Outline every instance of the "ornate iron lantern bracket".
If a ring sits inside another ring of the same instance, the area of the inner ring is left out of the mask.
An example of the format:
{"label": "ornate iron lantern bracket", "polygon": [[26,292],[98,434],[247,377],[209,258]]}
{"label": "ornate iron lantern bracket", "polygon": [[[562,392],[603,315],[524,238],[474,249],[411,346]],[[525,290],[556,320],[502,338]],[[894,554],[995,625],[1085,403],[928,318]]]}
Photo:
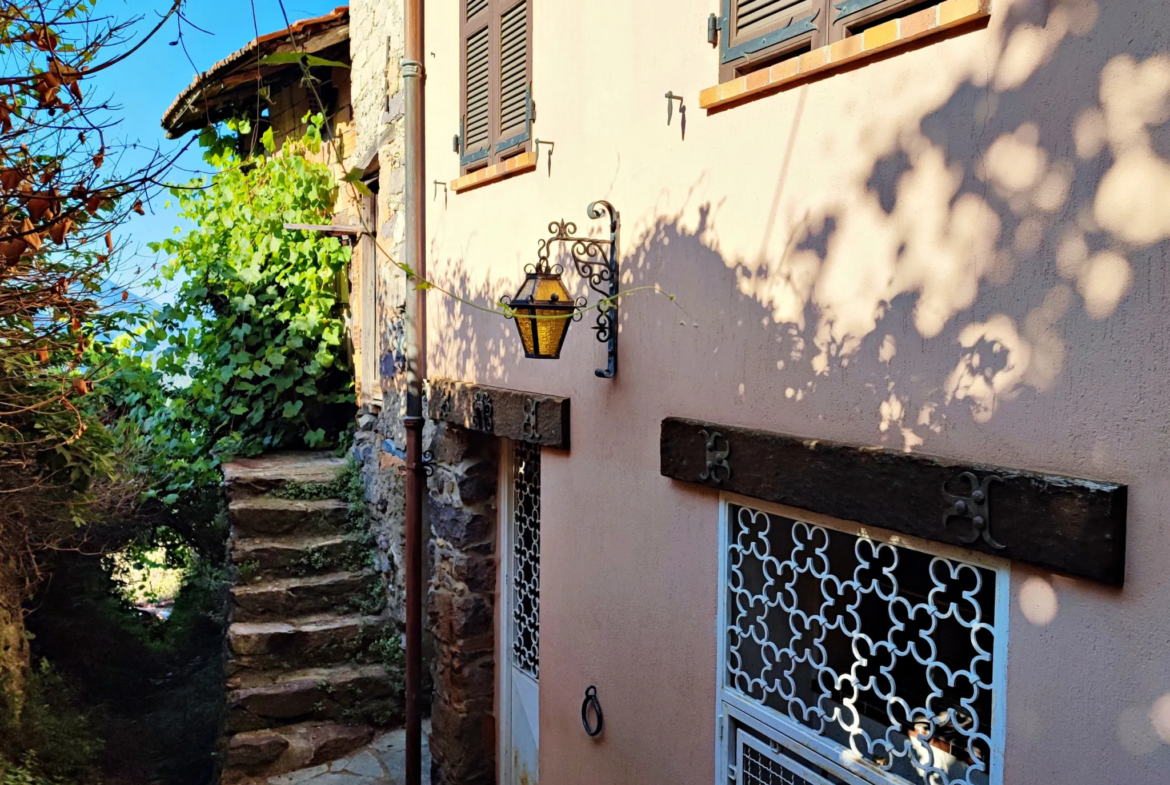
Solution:
{"label": "ornate iron lantern bracket", "polygon": [[[588,216],[594,220],[608,217],[610,233],[608,240],[575,236],[578,230],[575,223],[562,221],[549,223],[550,237],[541,240],[538,247],[539,265],[550,270],[549,258],[552,246],[557,243],[568,244],[571,258],[577,273],[588,282],[590,288],[602,296],[603,300],[597,307],[599,311],[594,328],[598,341],[607,344],[607,367],[594,371],[599,378],[613,378],[617,370],[617,352],[619,304],[618,297],[620,290],[618,259],[618,235],[620,224],[620,215],[608,201],[600,200],[590,204],[587,209]],[[576,305],[582,309],[588,304],[587,298],[578,298]]]}

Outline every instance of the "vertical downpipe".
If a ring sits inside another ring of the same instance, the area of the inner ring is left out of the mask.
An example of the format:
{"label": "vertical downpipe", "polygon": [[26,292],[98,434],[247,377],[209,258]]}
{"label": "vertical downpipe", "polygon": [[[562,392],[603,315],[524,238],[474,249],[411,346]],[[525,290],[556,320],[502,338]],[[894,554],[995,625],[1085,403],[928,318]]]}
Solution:
{"label": "vertical downpipe", "polygon": [[423,417],[422,406],[422,382],[426,375],[426,290],[417,288],[418,282],[426,279],[424,186],[425,178],[425,76],[422,62],[424,49],[423,0],[406,0],[404,51],[402,66],[405,94],[405,158],[406,264],[415,272],[416,280],[408,281],[405,320],[406,354],[406,501],[405,563],[406,603],[406,785],[421,785],[422,691],[423,534],[422,515],[426,482],[422,460]]}

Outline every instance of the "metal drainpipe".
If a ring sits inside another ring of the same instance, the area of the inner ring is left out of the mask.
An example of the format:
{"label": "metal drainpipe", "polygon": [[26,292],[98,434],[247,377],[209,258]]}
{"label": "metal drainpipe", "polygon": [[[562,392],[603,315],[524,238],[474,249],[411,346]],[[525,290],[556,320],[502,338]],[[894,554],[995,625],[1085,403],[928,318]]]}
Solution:
{"label": "metal drainpipe", "polygon": [[[426,375],[426,291],[413,287],[408,280],[405,319],[406,357],[406,415],[404,419],[406,434],[405,568],[406,608],[406,785],[421,785],[422,711],[422,635],[424,547],[422,517],[426,481],[423,464],[423,439],[422,382]],[[425,76],[422,63],[424,47],[423,0],[406,0],[404,54],[402,65],[405,95],[405,198],[406,226],[405,261],[421,281],[426,279],[425,234],[425,116]]]}

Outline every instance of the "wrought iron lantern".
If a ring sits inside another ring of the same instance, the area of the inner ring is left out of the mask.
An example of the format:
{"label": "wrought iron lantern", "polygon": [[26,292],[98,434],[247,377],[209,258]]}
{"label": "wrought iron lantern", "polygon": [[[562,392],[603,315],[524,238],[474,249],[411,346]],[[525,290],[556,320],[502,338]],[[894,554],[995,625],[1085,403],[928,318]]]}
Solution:
{"label": "wrought iron lantern", "polygon": [[559,264],[550,263],[550,251],[555,243],[566,243],[574,268],[603,299],[596,306],[598,313],[594,330],[600,342],[607,344],[608,368],[596,370],[596,376],[612,379],[617,369],[617,325],[619,288],[617,256],[619,217],[612,205],[604,200],[589,204],[587,211],[590,218],[599,219],[608,216],[610,223],[609,240],[575,236],[578,228],[573,222],[553,222],[548,226],[551,236],[538,242],[538,263],[527,265],[525,281],[515,296],[501,298],[501,302],[509,309],[518,329],[526,357],[533,359],[558,359],[571,323],[580,320],[589,303],[586,297],[573,298],[561,279],[565,269]]}
{"label": "wrought iron lantern", "polygon": [[520,335],[526,357],[532,359],[558,359],[570,324],[575,315],[577,303],[567,290],[562,280],[562,269],[559,265],[550,267],[545,259],[537,264],[526,267],[526,277],[523,285],[509,303]]}

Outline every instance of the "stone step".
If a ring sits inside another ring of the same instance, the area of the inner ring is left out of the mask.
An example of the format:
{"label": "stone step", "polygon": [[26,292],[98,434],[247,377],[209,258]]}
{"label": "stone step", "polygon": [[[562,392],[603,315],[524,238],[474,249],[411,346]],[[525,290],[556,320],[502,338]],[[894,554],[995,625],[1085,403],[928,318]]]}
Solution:
{"label": "stone step", "polygon": [[241,675],[239,687],[229,692],[227,701],[226,732],[233,734],[311,721],[338,721],[348,724],[364,724],[385,727],[402,720],[402,699],[401,682],[379,665],[345,665],[336,667],[277,672],[255,672]]}
{"label": "stone step", "polygon": [[293,577],[323,573],[340,569],[361,570],[372,566],[373,557],[370,549],[358,537],[339,534],[297,535],[263,538],[242,538],[232,543],[232,559],[237,568],[240,582],[253,583],[264,579]]}
{"label": "stone step", "polygon": [[348,725],[336,723],[303,723],[279,728],[244,732],[231,737],[227,745],[223,785],[234,785],[254,777],[268,777],[326,764],[344,757],[368,744],[374,736],[373,728],[363,725]]}
{"label": "stone step", "polygon": [[348,522],[349,506],[346,502],[336,499],[314,500],[297,500],[260,496],[234,500],[228,505],[233,536],[240,539],[245,538],[295,534],[303,536],[325,534],[337,534],[344,531]]}
{"label": "stone step", "polygon": [[330,613],[343,614],[360,612],[370,614],[380,612],[385,603],[385,594],[380,573],[372,569],[352,572],[337,572],[323,575],[272,580],[245,586],[236,586],[231,589],[235,605],[234,622],[286,621],[315,614]]}
{"label": "stone step", "polygon": [[225,465],[223,469],[227,493],[230,501],[264,494],[286,487],[289,483],[308,484],[323,484],[333,482],[346,464],[346,460],[328,452],[287,452],[271,454],[255,458],[238,458]]}
{"label": "stone step", "polygon": [[337,664],[343,662],[369,662],[378,655],[370,649],[388,635],[397,634],[387,617],[352,615],[348,616],[318,616],[292,621],[258,622],[237,622],[231,625],[228,634],[230,655],[228,688],[236,688],[242,685],[247,671],[293,670]]}

